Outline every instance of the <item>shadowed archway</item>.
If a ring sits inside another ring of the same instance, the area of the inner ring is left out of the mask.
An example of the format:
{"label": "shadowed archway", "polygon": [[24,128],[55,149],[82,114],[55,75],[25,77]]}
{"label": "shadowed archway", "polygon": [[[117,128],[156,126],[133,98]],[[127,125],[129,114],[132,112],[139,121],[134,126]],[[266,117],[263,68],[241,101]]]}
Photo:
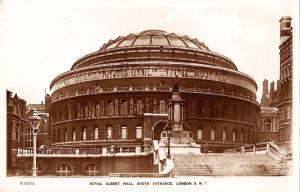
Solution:
{"label": "shadowed archway", "polygon": [[152,127],[152,140],[160,140],[160,137],[161,133],[163,130],[167,122],[167,120],[160,120],[156,122],[155,122]]}

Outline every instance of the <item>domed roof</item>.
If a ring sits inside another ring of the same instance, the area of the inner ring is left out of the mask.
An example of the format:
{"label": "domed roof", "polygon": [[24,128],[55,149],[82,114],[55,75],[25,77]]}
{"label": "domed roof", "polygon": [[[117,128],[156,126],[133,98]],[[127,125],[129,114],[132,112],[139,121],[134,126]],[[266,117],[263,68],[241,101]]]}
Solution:
{"label": "domed roof", "polygon": [[194,63],[220,67],[230,69],[237,70],[237,68],[233,62],[228,58],[212,51],[202,42],[196,39],[193,39],[185,35],[180,35],[173,33],[169,33],[162,30],[146,30],[139,33],[132,34],[132,33],[126,36],[120,36],[114,40],[111,40],[105,44],[97,51],[86,55],[77,60],[72,66],[70,70],[94,66],[105,66],[115,64],[134,63],[138,62],[141,66],[143,62],[158,61],[162,61],[177,64],[179,63],[190,64]]}
{"label": "domed roof", "polygon": [[120,36],[116,39],[115,40],[111,40],[106,44],[103,45],[100,49],[100,50],[104,50],[116,48],[130,47],[137,46],[166,46],[177,47],[192,48],[204,50],[209,51],[209,49],[203,42],[199,42],[197,39],[193,39],[185,35],[183,36],[173,33],[169,33],[165,31],[161,30],[146,30],[136,34],[130,34],[126,36]]}

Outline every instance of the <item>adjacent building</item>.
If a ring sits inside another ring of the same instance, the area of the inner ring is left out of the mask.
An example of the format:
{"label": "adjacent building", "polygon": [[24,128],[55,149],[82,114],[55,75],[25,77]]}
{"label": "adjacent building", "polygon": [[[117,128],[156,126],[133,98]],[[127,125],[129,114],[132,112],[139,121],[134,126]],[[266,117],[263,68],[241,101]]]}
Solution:
{"label": "adjacent building", "polygon": [[[275,87],[275,81],[271,82],[269,92],[268,85],[268,81],[265,79],[263,83],[263,92],[261,100],[261,104],[262,110],[260,114],[258,131],[257,135],[258,141],[262,140],[264,138],[266,139],[267,136],[274,135],[272,138],[279,138],[275,141],[277,141],[283,151],[291,152],[292,126],[292,100],[293,58],[293,42],[291,22],[292,18],[288,16],[285,16],[280,19],[280,47],[279,45],[280,53],[280,77],[276,84],[277,84],[277,90]],[[266,121],[268,122],[270,121],[274,123],[269,124],[277,128],[272,131],[266,131],[269,132],[264,134]],[[275,132],[273,132],[278,130],[278,136],[275,136]]]}
{"label": "adjacent building", "polygon": [[28,104],[26,108],[27,108],[26,114],[27,122],[27,127],[25,135],[26,136],[26,140],[25,144],[26,148],[32,148],[33,146],[33,140],[32,125],[30,120],[29,120],[32,115],[33,115],[33,111],[36,110],[42,119],[41,123],[39,127],[39,131],[37,141],[37,147],[46,146],[50,145],[49,128],[49,106],[48,108],[49,102],[49,95],[45,95],[45,105],[43,101],[39,104]]}
{"label": "adjacent building", "polygon": [[267,79],[264,79],[263,84],[263,92],[262,94],[260,106],[261,106],[261,110],[258,117],[258,125],[256,134],[255,138],[255,142],[258,143],[263,142],[270,139],[277,143],[278,143],[279,139],[278,125],[279,121],[279,111],[276,104],[272,100],[273,97],[274,99],[274,82],[271,83],[271,87],[270,92],[268,86],[269,84]]}
{"label": "adjacent building", "polygon": [[6,154],[7,160],[7,175],[11,175],[16,173],[16,170],[20,169],[17,166],[16,159],[17,149],[20,148],[24,148],[25,146],[24,138],[23,134],[26,129],[27,120],[26,117],[26,101],[23,99],[19,98],[17,94],[13,94],[10,90],[6,90],[6,98],[7,106],[6,104],[7,114],[7,121],[6,119],[7,125],[7,156]]}
{"label": "adjacent building", "polygon": [[258,121],[258,130],[256,136],[256,143],[260,143],[265,141],[268,140],[272,140],[277,143],[278,143],[279,139],[278,138],[279,136],[278,131],[279,111],[277,108],[271,107],[261,107],[261,110],[259,114]]}
{"label": "adjacent building", "polygon": [[279,144],[288,151],[291,151],[292,129],[292,97],[293,72],[293,39],[291,22],[292,18],[287,16],[280,18],[280,47],[279,45],[280,53],[280,75],[279,96],[279,100],[278,104],[279,112]]}

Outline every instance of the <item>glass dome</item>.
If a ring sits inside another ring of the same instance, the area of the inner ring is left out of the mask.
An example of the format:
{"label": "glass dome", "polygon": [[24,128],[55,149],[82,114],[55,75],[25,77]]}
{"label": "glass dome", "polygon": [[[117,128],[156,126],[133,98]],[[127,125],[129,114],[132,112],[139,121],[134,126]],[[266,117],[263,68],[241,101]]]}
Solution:
{"label": "glass dome", "polygon": [[136,34],[130,34],[126,36],[120,36],[116,39],[115,40],[111,40],[106,44],[103,45],[100,50],[104,50],[116,48],[130,47],[137,46],[165,46],[178,47],[193,48],[198,49],[205,50],[209,51],[209,48],[202,42],[200,42],[196,39],[192,39],[186,35],[182,36],[179,35],[174,33],[169,33],[165,31],[161,30],[146,30]]}

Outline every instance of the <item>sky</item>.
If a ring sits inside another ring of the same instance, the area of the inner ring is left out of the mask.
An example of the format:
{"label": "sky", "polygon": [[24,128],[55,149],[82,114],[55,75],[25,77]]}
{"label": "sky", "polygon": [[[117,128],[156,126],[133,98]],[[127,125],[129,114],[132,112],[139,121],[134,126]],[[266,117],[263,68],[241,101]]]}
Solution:
{"label": "sky", "polygon": [[15,93],[29,103],[39,103],[44,100],[45,91],[50,94],[49,86],[52,80],[58,75],[69,70],[75,61],[86,54],[96,51],[105,43],[112,39],[132,33],[137,33],[144,30],[153,29],[159,29],[183,35],[187,35],[205,43],[213,51],[219,53],[233,60],[239,71],[244,72],[254,78],[258,86],[257,96],[259,101],[261,96],[262,82],[265,78],[271,81],[279,79],[279,21],[282,16],[293,16],[293,5],[298,1],[284,0],[264,0],[260,1],[232,0],[195,1],[191,0],[181,1],[138,1],[134,0],[98,1],[47,1],[29,0],[25,1],[5,0],[0,1],[0,81],[4,89],[8,89]]}

